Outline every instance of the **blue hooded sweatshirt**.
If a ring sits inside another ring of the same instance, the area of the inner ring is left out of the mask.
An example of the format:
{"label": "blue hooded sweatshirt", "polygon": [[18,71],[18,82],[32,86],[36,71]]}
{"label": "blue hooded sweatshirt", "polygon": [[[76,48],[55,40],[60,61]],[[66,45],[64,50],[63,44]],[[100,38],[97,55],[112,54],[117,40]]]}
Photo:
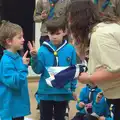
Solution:
{"label": "blue hooded sweatshirt", "polygon": [[1,120],[4,120],[9,119],[7,120],[14,118],[29,115],[30,113],[30,104],[28,90],[28,84],[27,80],[28,70],[28,66],[24,64],[23,65],[22,59],[18,53],[13,53],[7,50],[5,50],[2,58],[0,64],[0,116]]}
{"label": "blue hooded sweatshirt", "polygon": [[[79,107],[79,103],[82,102],[86,104],[90,103],[94,103],[96,99],[97,94],[102,91],[101,90],[101,88],[100,90],[97,86],[93,88],[89,85],[87,85],[83,88],[82,88],[79,96],[79,100],[76,105],[77,110],[81,113],[86,114],[86,112],[85,108],[83,108]],[[91,97],[90,95],[91,93]]]}
{"label": "blue hooded sweatshirt", "polygon": [[[43,42],[43,44],[38,51],[38,52],[37,56],[32,57],[32,68],[34,72],[41,75],[37,92],[37,101],[39,102],[41,100],[49,100],[60,101],[71,100],[73,99],[72,94],[72,92],[74,92],[76,88],[77,80],[74,80],[74,81],[67,84],[64,88],[59,88],[61,89],[50,87],[46,82],[46,78],[50,77],[46,68],[47,67],[53,67],[57,66],[61,67],[64,66],[68,66],[75,65],[76,63],[76,54],[75,50],[73,46],[67,43],[67,41],[63,41],[63,42],[58,48],[50,42],[47,42],[45,45]],[[50,50],[48,49],[51,49],[55,52],[53,52]]]}
{"label": "blue hooded sweatshirt", "polygon": [[99,103],[96,102],[96,97],[98,93],[102,92],[102,90],[96,86],[95,88],[94,86],[94,88],[89,85],[87,85],[83,88],[82,89],[79,96],[79,100],[77,104],[76,103],[76,107],[79,112],[79,113],[86,114],[87,114],[86,110],[85,108],[81,108],[79,105],[80,102],[82,102],[86,104],[91,103],[92,103],[92,113],[95,113],[99,116],[104,116],[105,118],[105,120],[114,120],[112,119],[114,118],[110,117],[110,113],[109,108],[106,101],[105,97],[103,96]]}

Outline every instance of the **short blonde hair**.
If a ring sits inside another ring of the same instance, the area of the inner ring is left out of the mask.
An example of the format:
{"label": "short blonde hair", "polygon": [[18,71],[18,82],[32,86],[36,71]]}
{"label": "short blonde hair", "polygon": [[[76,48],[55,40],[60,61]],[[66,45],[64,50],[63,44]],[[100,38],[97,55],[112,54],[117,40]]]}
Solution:
{"label": "short blonde hair", "polygon": [[11,39],[12,41],[13,37],[14,37],[18,34],[22,32],[22,28],[17,24],[12,23],[8,21],[3,20],[1,23],[0,30],[0,45],[4,47],[8,46],[6,45],[6,41],[7,39]]}

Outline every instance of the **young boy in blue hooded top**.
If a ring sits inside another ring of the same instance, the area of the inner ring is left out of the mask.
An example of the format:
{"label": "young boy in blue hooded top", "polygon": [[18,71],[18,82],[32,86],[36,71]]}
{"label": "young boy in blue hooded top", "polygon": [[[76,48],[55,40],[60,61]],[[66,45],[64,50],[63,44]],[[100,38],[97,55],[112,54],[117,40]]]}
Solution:
{"label": "young boy in blue hooded top", "polygon": [[97,94],[96,99],[94,103],[92,103],[92,113],[91,114],[87,114],[84,118],[86,120],[113,120],[113,116],[111,115],[111,111],[109,106],[108,105],[106,101],[106,98],[104,97],[102,92],[101,92]]}
{"label": "young boy in blue hooded top", "polygon": [[86,86],[82,88],[80,93],[78,103],[77,101],[76,107],[79,112],[75,114],[77,115],[72,119],[75,120],[79,119],[82,120],[85,114],[86,115],[88,113],[92,113],[92,102],[95,102],[97,94],[102,91],[95,85],[94,84],[90,85],[87,84]]}
{"label": "young boy in blue hooded top", "polygon": [[64,120],[64,117],[66,109],[68,102],[69,101],[75,99],[72,97],[76,94],[74,94],[76,86],[77,81],[75,79],[74,81],[69,83],[62,88],[58,89],[53,87],[48,86],[46,82],[46,78],[50,77],[46,68],[47,67],[61,67],[75,65],[76,63],[76,54],[75,50],[73,46],[67,43],[67,41],[63,39],[66,34],[66,28],[65,17],[63,16],[59,18],[54,18],[47,21],[46,23],[48,34],[50,41],[46,42],[43,43],[43,44],[38,51],[38,55],[35,49],[34,44],[33,47],[29,41],[29,44],[28,44],[32,57],[32,67],[34,72],[41,75],[38,88],[37,94],[39,95],[40,107],[40,118],[46,120],[52,120],[53,110],[54,108],[54,116],[55,120]]}
{"label": "young boy in blue hooded top", "polygon": [[28,85],[27,81],[28,69],[29,58],[27,58],[28,51],[24,54],[23,59],[17,52],[17,51],[23,49],[23,47],[24,41],[22,28],[18,25],[7,21],[2,21],[2,23],[0,27],[0,43],[5,49],[0,64],[0,106],[0,119],[3,120],[24,120],[24,116],[29,115],[30,113],[30,104],[28,90]]}
{"label": "young boy in blue hooded top", "polygon": [[112,120],[111,116],[110,118],[110,113],[109,108],[103,95],[101,89],[100,89],[94,84],[88,85],[88,84],[83,88],[82,89],[80,93],[79,100],[76,105],[77,110],[79,111],[76,115],[72,120]]}

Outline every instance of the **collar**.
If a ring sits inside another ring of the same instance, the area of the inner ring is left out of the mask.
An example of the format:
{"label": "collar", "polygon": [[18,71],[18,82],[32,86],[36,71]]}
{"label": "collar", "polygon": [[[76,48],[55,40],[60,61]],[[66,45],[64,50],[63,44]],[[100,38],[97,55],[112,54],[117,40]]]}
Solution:
{"label": "collar", "polygon": [[[43,46],[45,46],[50,52],[52,52],[54,56],[54,63],[53,66],[59,66],[58,51],[61,50],[64,46],[66,46],[67,43],[67,40],[64,40],[63,43],[61,45],[60,44],[58,48],[55,47],[51,42],[47,42],[45,41],[45,42],[43,42]],[[55,48],[56,48],[56,49]]]}
{"label": "collar", "polygon": [[55,44],[54,46],[52,42],[45,42],[47,41],[43,42],[43,45],[45,45],[49,46],[52,50],[57,52],[58,51],[62,48],[67,44],[67,40],[65,40],[62,42],[63,43],[58,46],[60,47],[56,47]]}
{"label": "collar", "polygon": [[4,54],[14,59],[18,59],[17,58],[21,56],[17,53],[14,53],[10,51],[6,50],[4,50]]}
{"label": "collar", "polygon": [[87,83],[87,87],[91,90],[93,89],[94,90],[98,88],[97,86],[93,87],[88,84]]}

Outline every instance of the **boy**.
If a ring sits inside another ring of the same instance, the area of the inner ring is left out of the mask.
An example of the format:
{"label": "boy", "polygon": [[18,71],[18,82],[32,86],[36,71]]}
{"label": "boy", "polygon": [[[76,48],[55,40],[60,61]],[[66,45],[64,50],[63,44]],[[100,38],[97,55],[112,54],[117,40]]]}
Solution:
{"label": "boy", "polygon": [[39,96],[40,106],[40,114],[41,120],[52,120],[53,111],[54,109],[54,119],[57,120],[65,120],[65,118],[64,118],[67,105],[68,105],[68,101],[73,100],[73,96],[75,96],[76,97],[74,93],[76,86],[76,80],[73,81],[64,86],[64,88],[58,89],[47,85],[46,80],[49,76],[47,68],[67,66],[75,65],[76,63],[76,54],[75,50],[73,46],[67,43],[67,41],[62,38],[66,35],[65,17],[63,16],[60,18],[53,18],[47,21],[46,23],[48,34],[50,41],[46,42],[45,41],[38,51],[38,55],[37,53],[34,46],[32,48],[32,44],[31,46],[30,41],[28,45],[32,56],[32,67],[34,72],[41,75],[39,83],[38,91],[37,92]]}
{"label": "boy", "polygon": [[40,45],[42,45],[42,43],[48,39],[49,39],[45,23],[48,19],[50,19],[54,17],[59,17],[65,15],[68,4],[70,0],[38,0],[36,6],[36,8],[34,14],[34,21],[37,22],[42,23],[41,26],[41,30]]}
{"label": "boy", "polygon": [[76,107],[79,112],[76,113],[76,116],[71,120],[83,120],[84,116],[89,113],[92,113],[92,101],[94,103],[96,99],[97,94],[102,91],[94,84],[89,85],[87,84],[86,86],[82,88],[79,96],[79,100],[76,105]]}
{"label": "boy", "polygon": [[108,105],[106,101],[106,99],[103,94],[102,92],[101,92],[97,94],[96,99],[94,103],[92,103],[92,113],[91,114],[87,114],[86,117],[86,119],[84,120],[113,120],[113,118],[110,113],[111,112]]}
{"label": "boy", "polygon": [[105,99],[105,96],[104,98],[102,91],[101,93],[101,89],[100,89],[94,84],[88,85],[88,84],[83,88],[82,89],[80,93],[80,97],[79,95],[80,102],[79,100],[76,106],[77,110],[79,111],[76,115],[72,120],[114,120],[110,117],[110,113],[109,108]]}
{"label": "boy", "polygon": [[24,120],[24,116],[29,115],[30,113],[30,103],[29,98],[27,81],[28,69],[29,58],[27,58],[28,50],[24,55],[22,59],[17,52],[17,51],[23,49],[23,47],[24,41],[22,28],[18,25],[7,21],[3,21],[0,27],[0,44],[7,50],[5,50],[0,63],[0,75],[1,73],[0,82],[0,119],[3,120],[7,120],[5,119],[12,120]]}

